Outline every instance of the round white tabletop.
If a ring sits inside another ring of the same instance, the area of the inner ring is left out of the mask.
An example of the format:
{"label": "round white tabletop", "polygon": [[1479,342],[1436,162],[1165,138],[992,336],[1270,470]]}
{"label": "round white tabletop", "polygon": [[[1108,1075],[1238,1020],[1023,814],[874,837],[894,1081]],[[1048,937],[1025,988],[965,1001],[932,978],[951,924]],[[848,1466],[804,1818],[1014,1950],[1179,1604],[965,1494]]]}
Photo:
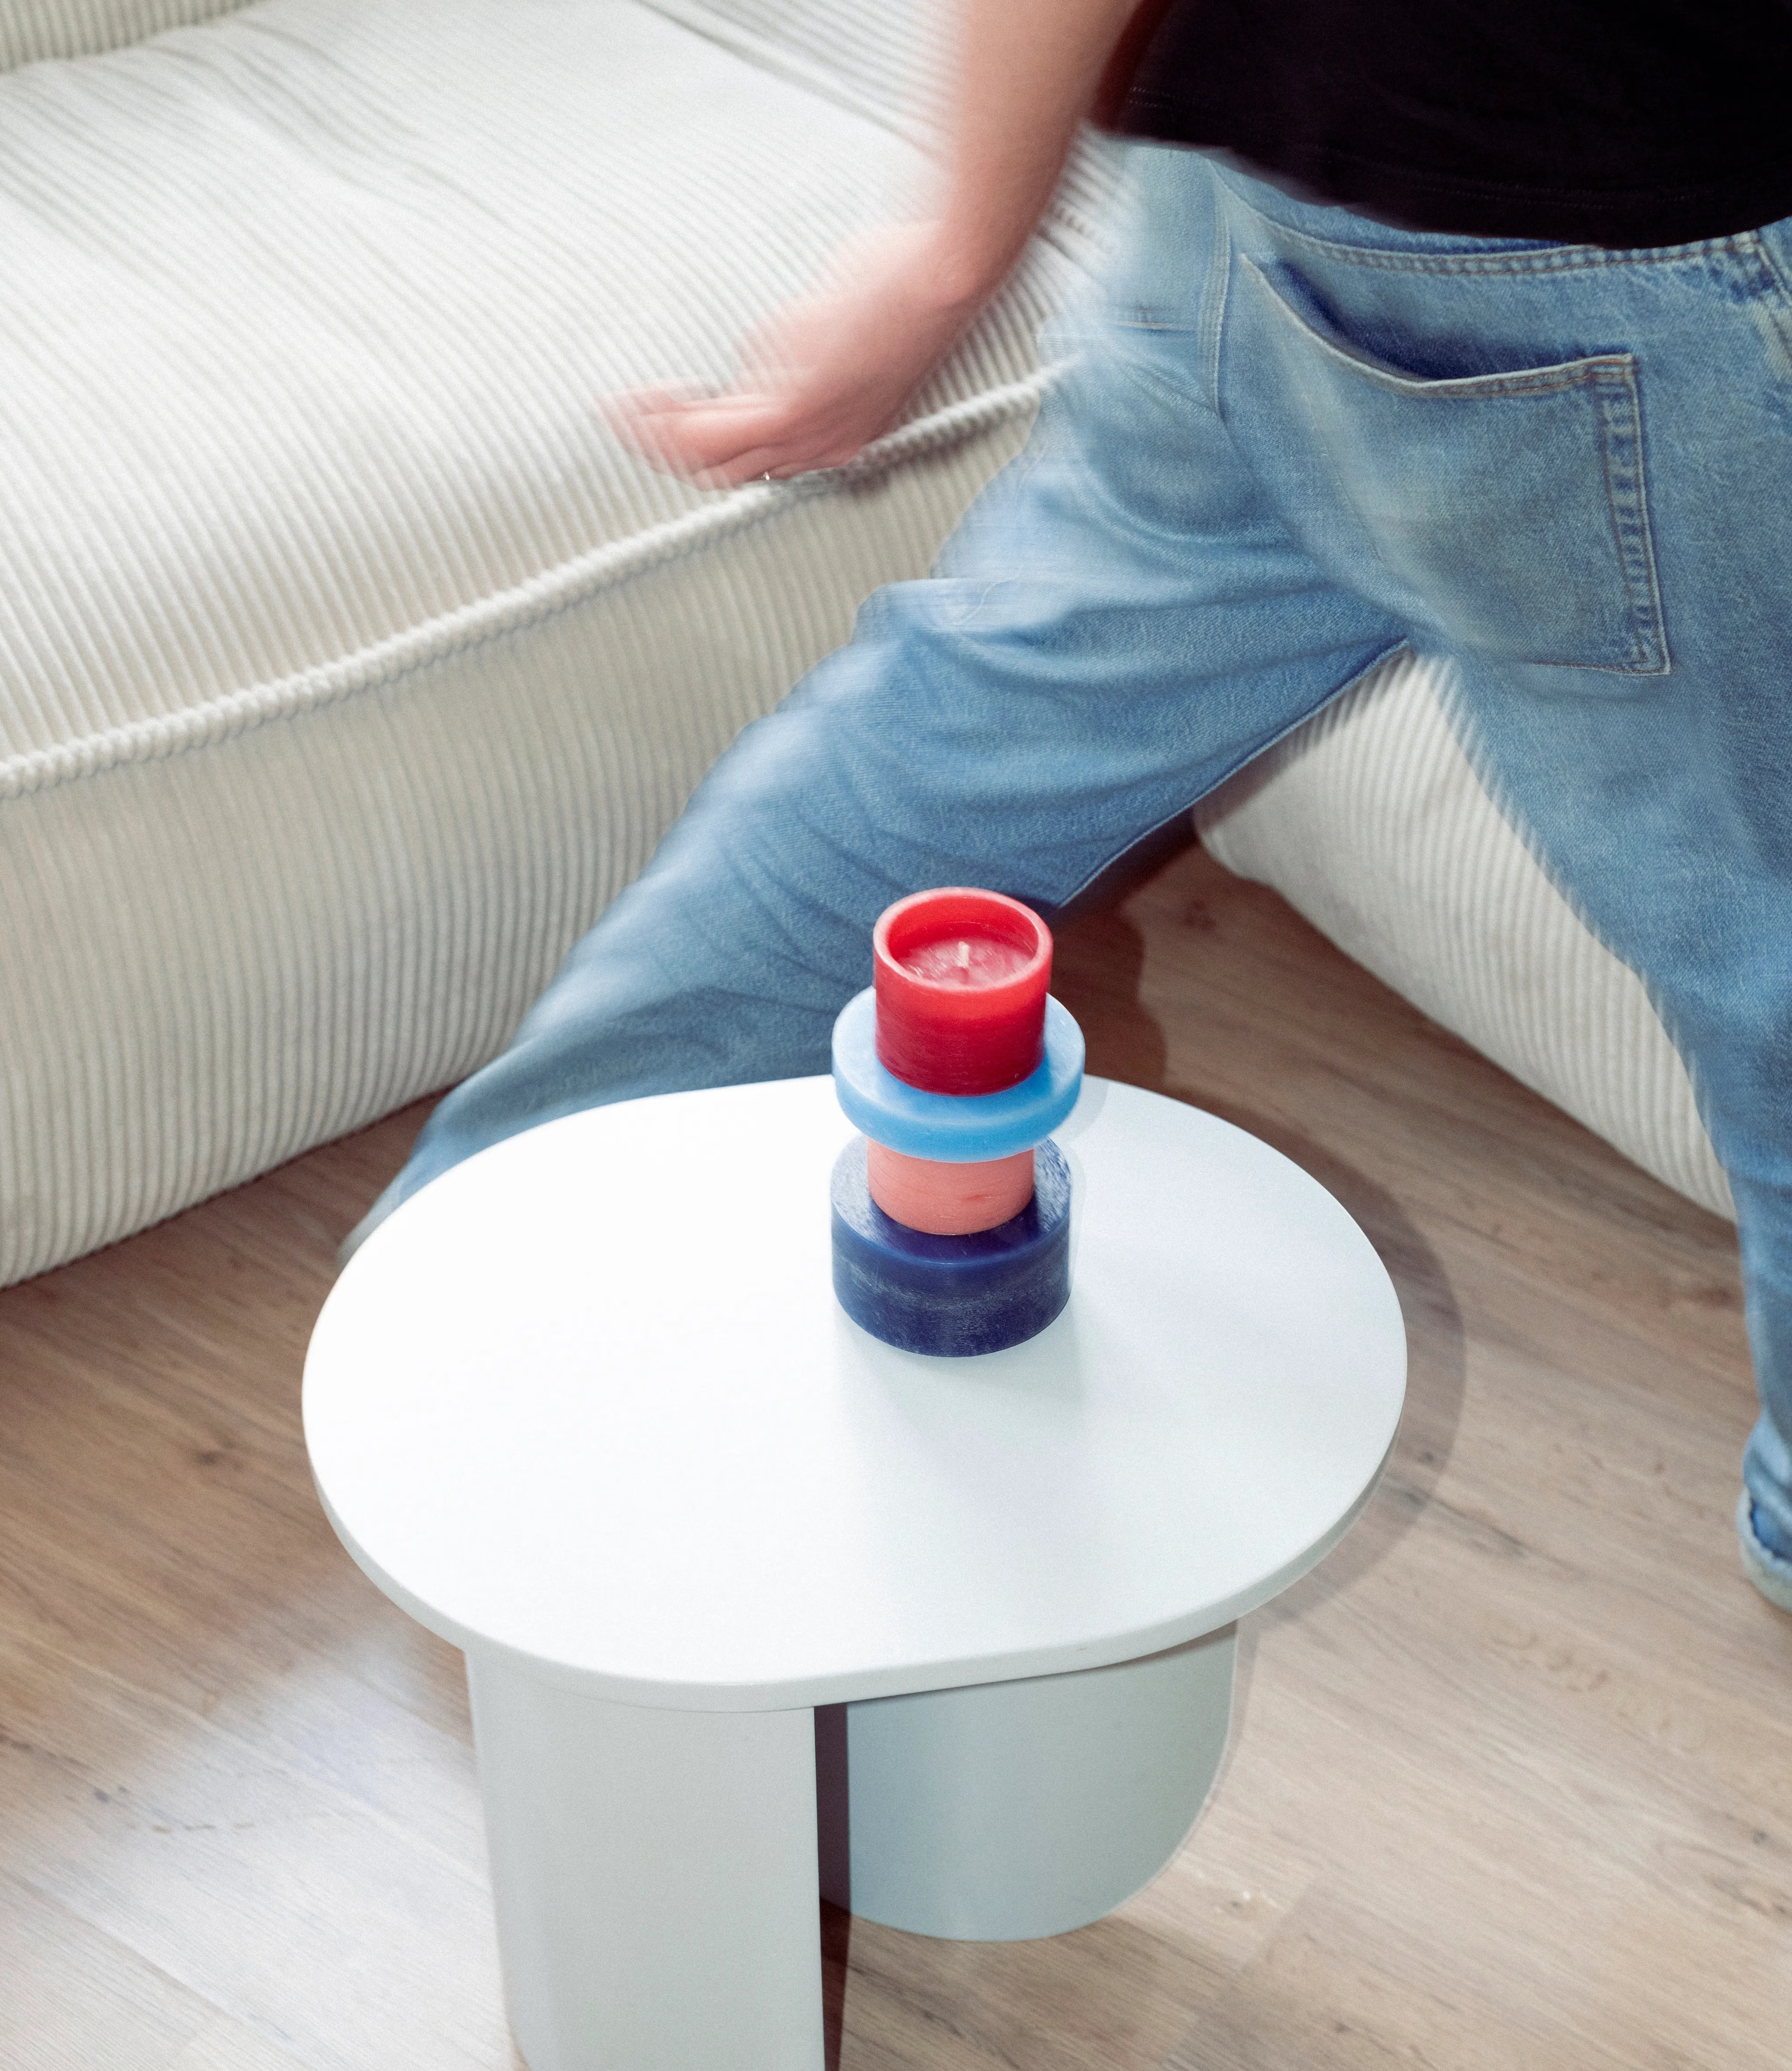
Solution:
{"label": "round white tabletop", "polygon": [[1179,1102],[1095,1079],[1059,1136],[1076,1183],[1072,1300],[1059,1321],[1027,1345],[974,1360],[933,1360],[875,1342],[842,1314],[830,1290],[828,1172],[850,1132],[826,1077],[670,1096],[585,1112],[505,1142],[445,1175],[379,1229],[347,1266],[318,1320],[305,1374],[305,1429],[319,1492],[344,1543],[384,1593],[443,1638],[613,1702],[699,1711],[771,1711],[1060,1672],[1131,1659],[1212,1630],[1277,1593],[1341,1536],[1373,1486],[1402,1408],[1405,1341],[1396,1294],[1372,1248],[1342,1207],[1298,1167],[1246,1134]]}

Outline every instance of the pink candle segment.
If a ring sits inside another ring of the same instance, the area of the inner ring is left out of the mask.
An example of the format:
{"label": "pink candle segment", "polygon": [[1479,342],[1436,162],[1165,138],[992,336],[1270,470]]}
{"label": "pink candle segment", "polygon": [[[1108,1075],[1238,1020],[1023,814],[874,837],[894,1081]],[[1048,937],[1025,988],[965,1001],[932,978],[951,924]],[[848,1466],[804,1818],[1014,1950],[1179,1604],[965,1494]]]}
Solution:
{"label": "pink candle segment", "polygon": [[867,1179],[871,1198],[884,1213],[911,1229],[941,1236],[969,1235],[994,1228],[1020,1213],[1034,1195],[1035,1153],[1031,1149],[1007,1158],[987,1162],[952,1163],[908,1156],[871,1140],[867,1142]]}
{"label": "pink candle segment", "polygon": [[1002,1091],[1031,1075],[1043,1057],[1045,1003],[1052,962],[1052,937],[1043,921],[1023,903],[990,892],[948,887],[916,894],[888,908],[876,925],[873,944],[878,1057],[892,1074],[921,1090],[963,1097]]}

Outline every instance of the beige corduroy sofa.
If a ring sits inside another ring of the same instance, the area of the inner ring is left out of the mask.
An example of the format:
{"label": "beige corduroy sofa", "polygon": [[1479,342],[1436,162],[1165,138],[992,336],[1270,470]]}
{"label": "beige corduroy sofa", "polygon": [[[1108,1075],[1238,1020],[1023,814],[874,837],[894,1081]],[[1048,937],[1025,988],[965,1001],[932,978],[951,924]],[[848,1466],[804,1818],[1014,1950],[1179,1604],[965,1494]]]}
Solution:
{"label": "beige corduroy sofa", "polygon": [[[496,1051],[569,944],[630,877],[714,756],[847,631],[856,603],[880,582],[922,571],[968,498],[1023,440],[1040,392],[1036,326],[1090,263],[1105,172],[1097,151],[1079,163],[1021,276],[895,435],[855,470],[804,483],[708,495],[658,478],[621,454],[592,406],[601,392],[643,378],[721,376],[740,330],[798,287],[836,240],[896,206],[920,173],[935,64],[917,0],[0,0],[0,1284],[115,1239],[461,1076]],[[1207,811],[1206,838],[1224,861],[1277,884],[1355,953],[1671,1181],[1713,1204],[1723,1196],[1679,1068],[1638,989],[1581,933],[1466,775],[1424,675],[1398,664]]]}

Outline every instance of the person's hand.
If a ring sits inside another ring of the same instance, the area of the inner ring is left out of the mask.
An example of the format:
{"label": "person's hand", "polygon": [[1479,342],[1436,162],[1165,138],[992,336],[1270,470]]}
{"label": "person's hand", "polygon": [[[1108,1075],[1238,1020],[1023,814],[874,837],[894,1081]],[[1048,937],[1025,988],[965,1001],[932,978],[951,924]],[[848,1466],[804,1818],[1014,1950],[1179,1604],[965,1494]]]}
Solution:
{"label": "person's hand", "polygon": [[724,486],[843,465],[895,423],[905,404],[953,347],[1020,256],[1051,200],[1079,126],[1138,0],[958,0],[949,113],[938,157],[939,182],[932,218],[865,238],[840,256],[826,284],[781,312],[746,342],[735,383],[719,396],[646,389],[608,400],[605,408],[621,438],[656,465],[708,485]]}
{"label": "person's hand", "polygon": [[654,464],[711,486],[736,485],[767,474],[779,478],[844,464],[893,424],[905,403],[956,342],[986,297],[987,288],[955,277],[935,223],[901,225],[858,241],[838,256],[825,286],[785,308],[742,345],[740,373],[729,391],[712,396],[646,388],[607,400],[604,408],[618,436]]}

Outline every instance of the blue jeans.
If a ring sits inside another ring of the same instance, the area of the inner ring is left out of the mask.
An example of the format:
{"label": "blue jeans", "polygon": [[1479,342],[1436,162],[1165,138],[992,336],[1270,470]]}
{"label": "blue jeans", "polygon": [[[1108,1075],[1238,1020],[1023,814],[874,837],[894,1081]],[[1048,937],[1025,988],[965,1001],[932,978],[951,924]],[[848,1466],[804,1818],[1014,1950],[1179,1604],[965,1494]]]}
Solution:
{"label": "blue jeans", "polygon": [[836,1009],[868,979],[870,925],[886,903],[922,885],[981,881],[1056,908],[1137,839],[1175,815],[1403,645],[1454,660],[1459,732],[1490,789],[1597,935],[1644,978],[1692,1071],[1737,1204],[1762,1416],[1745,1462],[1761,1538],[1792,1552],[1792,221],[1698,246],[1628,252],[1395,232],[1338,210],[1301,203],[1192,154],[1146,146],[1132,151],[1130,192],[1104,289],[1062,327],[1075,358],[1023,454],[981,498],[930,579],[887,588],[863,607],[855,638],[724,757],[639,880],[576,948],[506,1052],[443,1101],[373,1219],[480,1147],[574,1109],[654,1093],[822,1071]]}

